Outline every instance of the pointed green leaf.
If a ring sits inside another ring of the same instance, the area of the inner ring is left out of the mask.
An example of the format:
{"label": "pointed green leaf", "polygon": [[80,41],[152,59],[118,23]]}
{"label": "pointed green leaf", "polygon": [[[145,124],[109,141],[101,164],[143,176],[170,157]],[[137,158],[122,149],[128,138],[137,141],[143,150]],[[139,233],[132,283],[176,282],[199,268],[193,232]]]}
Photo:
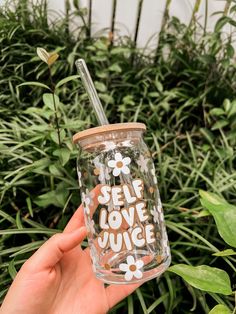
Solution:
{"label": "pointed green leaf", "polygon": [[194,287],[201,290],[210,292],[219,293],[226,295],[230,295],[232,292],[230,284],[230,280],[228,274],[224,271],[220,269],[204,265],[195,267],[193,266],[182,264],[178,264],[171,267],[167,270],[180,276],[187,282]]}
{"label": "pointed green leaf", "polygon": [[60,148],[62,149],[58,149],[53,152],[53,153],[54,156],[58,156],[63,166],[69,161],[71,152],[70,151],[69,149],[65,148]]}
{"label": "pointed green leaf", "polygon": [[57,110],[58,107],[60,102],[59,98],[56,94],[48,93],[44,93],[43,96],[43,101],[46,107],[50,108],[51,110],[55,112],[55,110],[54,106],[55,106]]}
{"label": "pointed green leaf", "polygon": [[46,85],[42,83],[33,81],[29,81],[31,82],[25,82],[18,85],[17,86],[17,87],[26,86],[36,86],[44,88],[50,90],[50,89],[51,88]]}
{"label": "pointed green leaf", "polygon": [[78,75],[74,75],[67,77],[61,80],[56,84],[55,89],[56,89],[70,81],[78,79],[80,76]]}
{"label": "pointed green leaf", "polygon": [[206,208],[211,214],[214,218],[218,231],[220,235],[226,243],[236,248],[236,239],[235,235],[236,225],[236,206],[229,204],[227,201],[212,193],[204,191],[200,191],[200,199],[202,206]]}
{"label": "pointed green leaf", "polygon": [[214,256],[225,256],[236,255],[236,252],[231,249],[227,249],[216,253],[211,254]]}
{"label": "pointed green leaf", "polygon": [[8,267],[8,271],[12,279],[13,281],[15,277],[16,277],[17,273],[14,263],[15,261],[13,260],[15,259],[11,260]]}
{"label": "pointed green leaf", "polygon": [[209,313],[210,314],[231,314],[231,310],[230,312],[229,308],[222,304],[219,304],[215,306]]}

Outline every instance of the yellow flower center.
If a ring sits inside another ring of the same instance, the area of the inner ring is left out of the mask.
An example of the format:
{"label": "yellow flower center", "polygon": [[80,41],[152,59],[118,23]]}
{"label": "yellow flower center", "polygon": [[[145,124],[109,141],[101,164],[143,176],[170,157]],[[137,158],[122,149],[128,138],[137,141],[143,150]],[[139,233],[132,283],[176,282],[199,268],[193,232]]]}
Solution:
{"label": "yellow flower center", "polygon": [[101,174],[100,173],[100,170],[97,168],[94,169],[94,174],[97,175]]}
{"label": "yellow flower center", "polygon": [[118,161],[116,164],[117,169],[118,168],[122,168],[123,166],[123,162],[122,161]]}
{"label": "yellow flower center", "polygon": [[137,268],[136,265],[130,265],[129,267],[130,271],[134,272]]}
{"label": "yellow flower center", "polygon": [[106,263],[104,266],[106,270],[110,270],[110,265]]}

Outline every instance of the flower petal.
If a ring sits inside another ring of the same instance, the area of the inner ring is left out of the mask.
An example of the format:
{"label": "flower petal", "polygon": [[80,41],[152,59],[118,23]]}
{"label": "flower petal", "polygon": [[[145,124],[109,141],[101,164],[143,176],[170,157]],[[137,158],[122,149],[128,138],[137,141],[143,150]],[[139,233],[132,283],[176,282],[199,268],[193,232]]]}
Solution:
{"label": "flower petal", "polygon": [[137,260],[135,264],[137,268],[138,269],[142,268],[144,264],[145,263],[141,260]]}
{"label": "flower petal", "polygon": [[119,266],[119,269],[122,271],[127,272],[129,270],[129,266],[127,264],[123,263],[122,262]]}
{"label": "flower petal", "polygon": [[116,165],[116,161],[114,160],[109,160],[108,162],[108,166],[112,168],[114,168]]}
{"label": "flower petal", "polygon": [[131,255],[130,254],[127,258],[127,262],[128,266],[135,264],[135,260],[133,256]]}
{"label": "flower petal", "polygon": [[139,270],[135,270],[137,271],[133,272],[133,276],[137,278],[137,279],[141,279],[143,277],[143,273]]}
{"label": "flower petal", "polygon": [[123,164],[125,165],[129,165],[131,161],[130,157],[125,157],[123,160]]}
{"label": "flower petal", "polygon": [[123,158],[122,157],[121,153],[116,153],[115,156],[116,163],[118,161],[122,161]]}
{"label": "flower petal", "polygon": [[129,170],[128,166],[123,166],[121,169],[121,171],[125,174],[129,174],[130,172],[130,168]]}
{"label": "flower petal", "polygon": [[128,270],[125,274],[125,280],[130,281],[133,277],[133,272],[129,271]]}
{"label": "flower petal", "polygon": [[119,168],[114,168],[113,170],[113,174],[115,177],[120,175],[121,171],[121,169]]}

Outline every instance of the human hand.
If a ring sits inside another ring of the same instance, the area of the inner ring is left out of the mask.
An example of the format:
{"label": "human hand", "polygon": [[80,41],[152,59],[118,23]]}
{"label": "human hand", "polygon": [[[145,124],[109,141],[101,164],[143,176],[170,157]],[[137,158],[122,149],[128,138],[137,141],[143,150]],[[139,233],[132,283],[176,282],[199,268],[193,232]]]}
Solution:
{"label": "human hand", "polygon": [[[95,277],[90,257],[89,248],[83,250],[80,245],[86,235],[86,229],[84,225],[84,217],[82,204],[77,210],[67,225],[63,233],[57,234],[53,236],[47,241],[29,258],[21,268],[13,282],[8,292],[0,309],[0,314],[84,314],[104,314],[117,303],[135,290],[141,284],[119,285],[111,285],[105,288],[104,283]],[[95,194],[99,191],[95,189]]]}

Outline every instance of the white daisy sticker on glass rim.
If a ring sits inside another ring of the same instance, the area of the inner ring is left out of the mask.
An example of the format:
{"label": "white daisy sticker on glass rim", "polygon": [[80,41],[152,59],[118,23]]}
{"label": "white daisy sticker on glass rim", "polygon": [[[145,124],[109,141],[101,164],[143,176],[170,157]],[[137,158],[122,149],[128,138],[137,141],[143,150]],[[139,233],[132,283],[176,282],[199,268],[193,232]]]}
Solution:
{"label": "white daisy sticker on glass rim", "polygon": [[115,159],[113,160],[109,160],[108,162],[108,166],[111,168],[113,168],[113,170],[112,172],[115,177],[120,175],[121,173],[128,174],[130,173],[130,170],[128,166],[131,162],[131,161],[130,157],[123,157],[120,152],[115,154]]}
{"label": "white daisy sticker on glass rim", "polygon": [[137,164],[139,165],[142,172],[146,172],[146,173],[148,172],[148,168],[147,164],[149,160],[148,158],[144,158],[144,156],[142,155],[140,155],[138,161],[137,159]]}
{"label": "white daisy sticker on glass rim", "polygon": [[130,281],[134,277],[137,279],[141,279],[143,276],[143,274],[141,270],[139,270],[143,267],[144,263],[142,260],[135,260],[133,256],[129,255],[127,258],[127,263],[122,263],[119,265],[119,269],[125,273],[124,278],[125,276],[125,280]]}

